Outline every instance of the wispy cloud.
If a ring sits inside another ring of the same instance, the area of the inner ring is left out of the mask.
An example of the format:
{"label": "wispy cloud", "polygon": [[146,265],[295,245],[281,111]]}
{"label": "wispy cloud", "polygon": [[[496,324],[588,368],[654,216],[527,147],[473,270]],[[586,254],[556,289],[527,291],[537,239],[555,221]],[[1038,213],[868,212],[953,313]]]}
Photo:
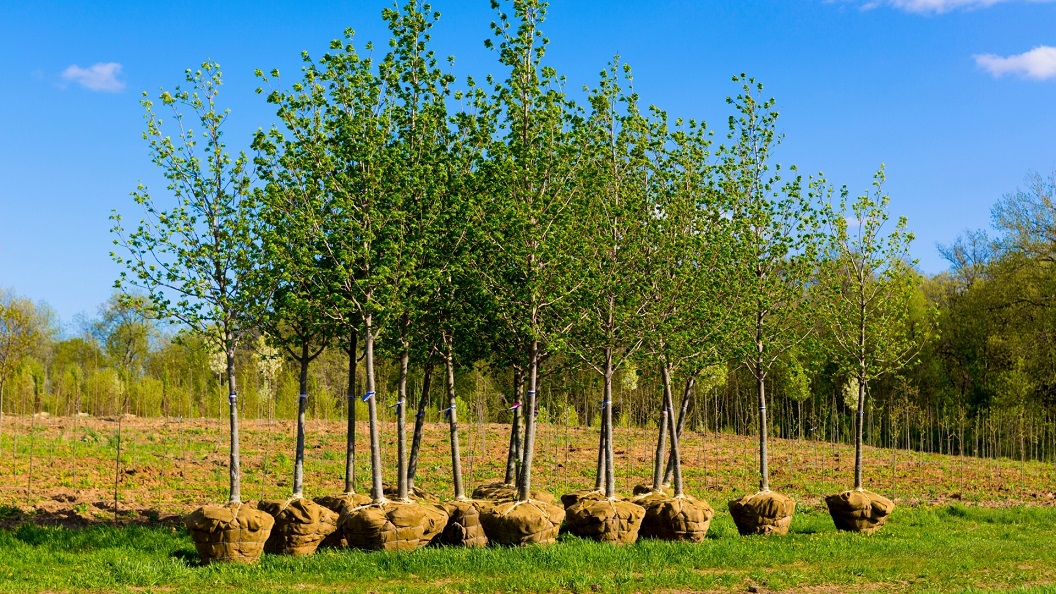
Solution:
{"label": "wispy cloud", "polygon": [[866,10],[886,6],[913,13],[924,13],[939,14],[961,9],[968,10],[985,8],[999,4],[1014,2],[1041,3],[1051,2],[1054,0],[869,0],[863,3],[862,8]]}
{"label": "wispy cloud", "polygon": [[1056,47],[1046,46],[1039,46],[1025,53],[1006,57],[990,54],[975,55],[974,59],[978,65],[996,77],[1009,73],[1018,75],[1037,80],[1056,78]]}
{"label": "wispy cloud", "polygon": [[61,76],[64,81],[78,84],[86,89],[94,91],[113,92],[121,91],[125,87],[125,83],[117,78],[122,73],[122,65],[115,62],[108,62],[104,63],[97,63],[87,68],[83,68],[77,65],[71,65],[62,72]]}

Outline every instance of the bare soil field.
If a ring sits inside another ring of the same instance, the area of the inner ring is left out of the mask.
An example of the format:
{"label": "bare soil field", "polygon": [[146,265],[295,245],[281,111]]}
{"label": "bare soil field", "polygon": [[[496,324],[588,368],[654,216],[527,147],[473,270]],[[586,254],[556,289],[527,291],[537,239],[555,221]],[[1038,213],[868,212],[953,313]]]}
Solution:
{"label": "bare soil field", "polygon": [[[226,501],[228,484],[228,430],[226,420],[161,418],[38,418],[4,415],[0,443],[0,523],[28,522],[80,526],[103,522],[136,523],[172,522],[200,504]],[[983,506],[1056,505],[1056,468],[1050,464],[941,455],[867,447],[864,454],[866,487],[890,497],[899,505],[935,504],[954,501]],[[686,491],[724,510],[726,501],[755,490],[757,483],[756,437],[721,433],[687,432],[682,443]],[[816,441],[771,439],[771,488],[794,497],[800,507],[824,508],[823,496],[847,489],[852,482],[853,446]],[[241,426],[243,500],[290,496],[295,427],[291,421],[243,420]],[[532,487],[558,494],[593,485],[598,433],[596,428],[540,425]],[[345,423],[313,420],[307,424],[305,495],[335,494],[343,488]],[[508,438],[507,424],[466,423],[461,432],[465,480],[470,487],[503,476]],[[619,428],[615,430],[617,488],[628,495],[634,485],[650,481],[656,430]],[[446,423],[427,423],[416,485],[442,497],[451,497],[448,431]],[[369,436],[366,423],[357,425],[357,485],[368,491]],[[381,426],[385,481],[395,481],[396,426],[391,421]]]}

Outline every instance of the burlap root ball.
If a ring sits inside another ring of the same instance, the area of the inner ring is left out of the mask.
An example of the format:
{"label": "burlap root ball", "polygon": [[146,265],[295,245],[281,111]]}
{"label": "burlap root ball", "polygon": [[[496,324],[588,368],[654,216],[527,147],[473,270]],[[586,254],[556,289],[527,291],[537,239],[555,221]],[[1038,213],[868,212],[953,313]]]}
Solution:
{"label": "burlap root ball", "polygon": [[566,526],[572,534],[601,542],[622,543],[633,543],[638,539],[639,529],[645,514],[645,508],[629,501],[603,498],[599,499],[583,499],[566,510]]}
{"label": "burlap root ball", "polygon": [[652,486],[653,485],[641,484],[633,486],[632,493],[633,496],[637,496],[651,494],[660,494],[662,495],[667,494],[662,487],[660,490],[654,490]]}
{"label": "burlap root ball", "polygon": [[494,480],[480,485],[473,490],[472,498],[476,500],[494,500],[498,498],[497,496],[504,494],[511,490],[516,490],[514,485],[506,483],[500,480]]}
{"label": "burlap root ball", "polygon": [[425,514],[422,538],[419,546],[425,546],[432,542],[443,533],[448,524],[448,512],[443,504],[428,502],[421,499],[416,502],[422,507]]}
{"label": "burlap root ball", "polygon": [[503,501],[480,508],[480,518],[490,542],[503,545],[549,544],[555,542],[565,515],[565,510],[560,506],[536,499],[523,502]]}
{"label": "burlap root ball", "polygon": [[[339,518],[346,507],[357,507],[369,504],[372,500],[370,496],[362,493],[345,493],[339,495],[321,496],[313,498],[313,501],[321,505],[334,512]],[[348,544],[341,530],[336,530],[329,535],[319,544],[318,548],[337,548],[341,549],[348,548]]]}
{"label": "burlap root ball", "polygon": [[705,538],[714,512],[706,501],[684,495],[670,498],[658,497],[639,503],[646,509],[639,533],[641,537],[673,541],[702,542]]}
{"label": "burlap root ball", "polygon": [[783,535],[787,533],[795,506],[794,500],[787,496],[769,491],[761,491],[729,502],[728,507],[740,534],[745,535],[757,534],[764,535]]}
{"label": "burlap root ball", "polygon": [[347,507],[339,519],[338,528],[344,535],[349,547],[367,550],[412,550],[428,544],[429,540],[423,538],[427,530],[433,527],[436,520],[437,510],[415,502],[405,502],[387,501],[381,504],[375,503],[358,507]]}
{"label": "burlap root ball", "polygon": [[[415,501],[427,501],[433,503],[440,503],[439,497],[431,494],[415,486],[408,491],[408,498]],[[383,493],[386,498],[391,499],[397,499],[398,491],[398,487],[388,484],[383,484]]]}
{"label": "burlap root ball", "polygon": [[222,561],[253,563],[259,559],[274,524],[274,520],[272,516],[251,506],[237,503],[221,506],[206,506],[196,509],[183,519],[191,536],[203,564]]}
{"label": "burlap root ball", "polygon": [[338,514],[327,508],[313,501],[301,498],[283,500],[259,501],[257,508],[271,515],[275,522],[264,549],[266,553],[296,556],[311,555],[325,538],[336,531]]}
{"label": "burlap root ball", "polygon": [[482,501],[468,500],[455,500],[441,504],[449,517],[441,535],[436,541],[441,544],[453,546],[478,547],[486,546],[488,542],[480,517],[480,509],[490,504]]}
{"label": "burlap root ball", "polygon": [[847,491],[826,497],[825,500],[836,527],[840,530],[872,534],[881,528],[894,508],[892,501],[878,494],[863,489]]}
{"label": "burlap root ball", "polygon": [[643,485],[636,485],[633,490],[634,497],[630,500],[639,505],[645,506],[648,502],[656,500],[666,500],[672,497],[662,490],[653,490],[651,486]]}
{"label": "burlap root ball", "polygon": [[[500,481],[492,481],[479,486],[473,491],[472,498],[476,500],[488,500],[500,502],[505,501],[515,501],[517,497],[517,487],[513,485],[509,485]],[[554,498],[552,494],[544,492],[531,490],[529,494],[529,499],[553,504]]]}
{"label": "burlap root ball", "polygon": [[582,489],[562,495],[559,499],[566,510],[583,500],[590,499],[595,501],[605,499],[605,495],[603,491],[592,489]]}

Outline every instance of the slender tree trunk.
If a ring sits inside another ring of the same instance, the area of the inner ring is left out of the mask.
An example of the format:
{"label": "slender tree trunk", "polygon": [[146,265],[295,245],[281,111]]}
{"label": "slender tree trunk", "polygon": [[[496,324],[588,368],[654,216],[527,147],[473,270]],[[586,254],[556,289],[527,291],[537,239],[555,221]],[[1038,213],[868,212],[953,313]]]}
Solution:
{"label": "slender tree trunk", "polygon": [[357,375],[357,355],[358,339],[356,326],[351,326],[350,331],[348,355],[349,353],[347,404],[346,456],[345,471],[345,484],[344,493],[349,494],[354,493],[355,475],[356,412],[358,397],[356,393]]}
{"label": "slender tree trunk", "polygon": [[420,397],[417,409],[407,472],[408,482],[408,491],[413,492],[421,445],[424,429],[424,421],[429,400],[429,395],[434,366],[431,358],[424,363],[423,378]]}
{"label": "slender tree trunk", "polygon": [[606,437],[604,450],[606,456],[605,465],[606,469],[605,486],[605,492],[606,498],[611,500],[615,499],[614,465],[613,460],[614,452],[612,436],[612,393],[613,361],[612,350],[611,346],[606,348],[605,356],[604,381],[604,404],[602,420]]}
{"label": "slender tree trunk", "polygon": [[670,415],[665,403],[663,407],[658,425],[659,431],[654,459],[654,464],[652,486],[652,491],[658,491],[662,490],[663,478],[664,459],[666,450],[666,441],[668,430],[668,418]]}
{"label": "slender tree trunk", "polygon": [[366,393],[364,397],[368,406],[370,437],[372,485],[371,496],[375,503],[380,503],[385,501],[382,482],[382,470],[375,384],[374,353],[374,329],[372,323],[372,315],[364,316],[365,340]]}
{"label": "slender tree trunk", "polygon": [[513,418],[511,422],[511,430],[504,484],[513,485],[519,473],[520,464],[521,426],[522,413],[523,407],[521,393],[523,386],[523,370],[518,366],[514,366],[513,377]]}
{"label": "slender tree trunk", "polygon": [[[666,419],[671,435],[671,459],[673,467],[674,490],[673,494],[676,498],[683,496],[683,486],[679,445],[679,432],[676,426],[673,415],[668,414]],[[667,410],[673,406],[671,373],[671,369],[669,363],[662,363],[662,373],[664,388],[664,405]]]}
{"label": "slender tree trunk", "polygon": [[301,498],[303,494],[304,458],[305,440],[305,416],[307,393],[309,358],[309,348],[306,340],[302,345],[300,362],[298,409],[296,443],[293,483],[293,498]]}
{"label": "slender tree trunk", "polygon": [[449,404],[448,415],[449,421],[454,499],[460,501],[466,499],[464,490],[461,463],[457,417],[455,382],[453,359],[453,345],[451,336],[445,336],[445,351],[446,382]]}
{"label": "slender tree trunk", "polygon": [[398,500],[403,501],[408,501],[407,458],[405,413],[406,390],[409,362],[409,346],[404,339],[401,351],[400,360],[400,368],[398,380],[398,399],[396,404],[397,426],[397,472],[398,478],[397,482]]}
{"label": "slender tree trunk", "polygon": [[531,487],[531,470],[534,452],[534,445],[536,429],[535,417],[538,383],[539,341],[533,339],[530,345],[528,390],[526,399],[524,447],[523,463],[518,476],[518,501],[528,501]]}
{"label": "slender tree trunk", "polygon": [[599,491],[603,491],[605,487],[605,479],[607,466],[606,463],[607,455],[606,457],[608,436],[605,429],[604,423],[599,423],[600,428],[599,435],[599,442],[597,464],[596,480],[594,490]]}
{"label": "slender tree trunk", "polygon": [[756,375],[759,406],[759,445],[760,491],[765,492],[769,492],[769,480],[767,440],[767,423],[765,389],[765,375],[763,374],[761,362],[757,360],[756,365]]}
{"label": "slender tree trunk", "polygon": [[866,391],[866,384],[864,362],[863,362],[859,379],[859,387],[858,402],[855,426],[855,451],[854,474],[854,489],[859,490],[863,488],[862,474],[863,426]]}
{"label": "slender tree trunk", "polygon": [[230,490],[229,503],[236,504],[241,502],[241,485],[239,439],[239,429],[237,399],[237,391],[235,371],[235,354],[233,346],[226,351],[226,369],[229,388],[230,451],[229,459],[230,479]]}
{"label": "slender tree trunk", "polygon": [[[676,429],[676,434],[680,439],[684,424],[690,404],[692,391],[695,384],[696,374],[694,372],[686,381],[684,388],[681,406],[679,411]],[[670,485],[673,479],[674,469],[674,460],[669,457],[663,480],[663,485]]]}

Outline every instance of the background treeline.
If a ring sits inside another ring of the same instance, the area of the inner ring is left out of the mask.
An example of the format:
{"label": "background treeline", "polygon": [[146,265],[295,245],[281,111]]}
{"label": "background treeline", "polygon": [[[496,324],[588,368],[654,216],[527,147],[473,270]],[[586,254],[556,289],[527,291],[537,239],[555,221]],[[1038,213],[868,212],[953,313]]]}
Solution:
{"label": "background treeline", "polygon": [[[1052,259],[1056,234],[1056,210],[1049,204],[1056,178],[1030,174],[1026,189],[1004,196],[994,210],[996,238],[982,231],[967,233],[942,251],[951,263],[950,271],[921,279],[918,312],[935,306],[935,336],[924,345],[918,365],[871,385],[872,399],[864,426],[865,440],[872,445],[980,456],[1056,460],[1056,314],[1056,274]],[[223,418],[227,413],[222,385],[223,361],[197,335],[158,324],[116,297],[100,307],[96,317],[63,330],[46,304],[32,302],[9,290],[3,291],[0,330],[13,333],[16,315],[29,319],[30,341],[16,353],[11,336],[4,336],[4,414],[117,415]],[[773,433],[779,437],[851,442],[853,405],[840,378],[822,366],[785,365],[770,379]],[[243,414],[251,418],[294,418],[297,409],[298,367],[258,340],[239,350]],[[753,379],[733,362],[727,367],[712,367],[696,382],[689,420],[689,429],[754,434]],[[598,424],[601,386],[595,374],[567,365],[547,379],[540,416],[551,423]],[[344,419],[347,403],[348,353],[336,346],[327,348],[309,368],[309,417],[330,420]],[[471,421],[508,422],[507,401],[512,380],[509,374],[482,363],[458,370],[456,377]],[[655,421],[659,377],[632,366],[620,372],[616,387],[615,422],[638,427]],[[398,370],[390,360],[382,363],[380,379],[386,393],[393,394]],[[439,420],[443,400],[440,385],[432,385],[431,420]],[[421,370],[411,370],[411,384],[420,391]],[[1022,220],[1008,218],[1018,209]]]}
{"label": "background treeline", "polygon": [[[994,208],[994,237],[973,231],[944,249],[951,271],[927,278],[913,271],[905,220],[889,224],[881,169],[872,192],[851,202],[819,175],[808,179],[771,161],[778,139],[775,102],[760,97],[762,86],[742,75],[722,145],[706,125],[640,107],[629,71],[616,57],[582,101],[564,93],[565,81],[543,60],[546,41],[536,28],[544,12],[532,2],[517,2],[518,27],[496,26],[496,54],[509,74],[454,90],[455,79],[433,59],[426,33],[440,15],[425,11],[387,12],[396,50],[377,62],[356,50],[351,31],[318,62],[306,55],[302,79],[283,89],[276,73],[262,75],[261,91],[282,123],[246,142],[255,154],[231,153],[223,142],[219,68],[208,63],[158,100],[178,120],[194,118],[208,136],[166,136],[152,102],[144,99],[152,157],[178,200],[170,207],[141,187],[133,195],[149,216],[129,229],[114,216],[125,288],[74,330],[60,331],[52,312],[7,290],[0,294],[0,407],[4,413],[225,417],[225,394],[238,385],[237,407],[246,418],[293,418],[301,392],[306,392],[310,418],[340,419],[359,395],[376,390],[383,417],[404,393],[416,403],[423,385],[430,385],[426,418],[438,421],[447,405],[441,373],[445,360],[454,359],[459,414],[465,422],[505,422],[538,368],[538,421],[574,425],[599,424],[609,394],[613,423],[640,426],[657,421],[661,389],[674,378],[675,401],[688,394],[687,429],[755,434],[761,408],[773,436],[851,442],[864,387],[863,431],[865,443],[959,454],[1039,459],[1056,458],[1056,360],[1053,356],[1056,218],[1052,203],[1054,178],[1031,177],[1026,189],[1003,197]],[[862,287],[889,286],[891,299],[870,302],[858,361],[844,351],[857,327],[845,308],[857,270]],[[352,387],[348,345],[354,328],[360,333],[350,356],[357,362],[377,338],[376,388],[360,373]]]}

